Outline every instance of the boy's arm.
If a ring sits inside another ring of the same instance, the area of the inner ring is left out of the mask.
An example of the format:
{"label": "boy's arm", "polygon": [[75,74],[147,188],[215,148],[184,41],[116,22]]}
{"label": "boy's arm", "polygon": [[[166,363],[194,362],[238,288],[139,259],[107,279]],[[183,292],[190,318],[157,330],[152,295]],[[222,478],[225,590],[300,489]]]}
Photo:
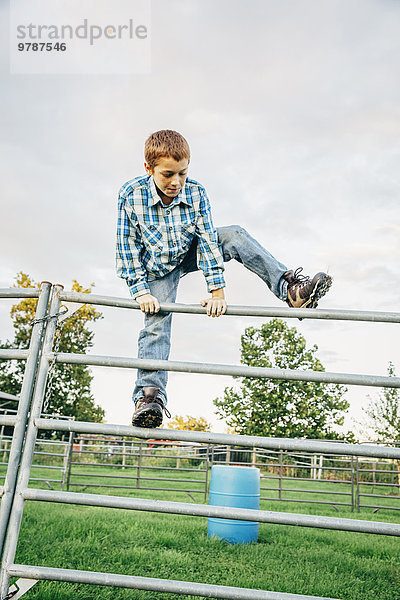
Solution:
{"label": "boy's arm", "polygon": [[208,292],[212,293],[210,298],[201,301],[202,306],[207,306],[207,314],[214,317],[224,314],[226,310],[226,302],[224,296],[225,281],[223,276],[224,266],[222,255],[218,243],[218,238],[217,233],[213,224],[210,204],[206,192],[201,190],[200,210],[195,232],[198,239],[197,254],[198,267],[203,271],[206,280]]}
{"label": "boy's arm", "polygon": [[126,280],[131,296],[136,299],[141,296],[150,294],[150,290],[147,281],[147,276],[146,271],[142,264],[140,259],[141,247],[141,241],[136,226],[136,216],[133,211],[124,198],[120,197],[118,201],[118,214],[117,235],[116,258],[116,265],[117,275]]}
{"label": "boy's arm", "polygon": [[224,265],[222,255],[218,243],[218,236],[212,220],[211,209],[208,198],[203,188],[200,192],[201,196],[199,210],[199,216],[197,221],[195,233],[198,239],[197,252],[197,261],[198,267],[202,270],[206,280],[208,293],[226,286],[223,274],[224,270]]}

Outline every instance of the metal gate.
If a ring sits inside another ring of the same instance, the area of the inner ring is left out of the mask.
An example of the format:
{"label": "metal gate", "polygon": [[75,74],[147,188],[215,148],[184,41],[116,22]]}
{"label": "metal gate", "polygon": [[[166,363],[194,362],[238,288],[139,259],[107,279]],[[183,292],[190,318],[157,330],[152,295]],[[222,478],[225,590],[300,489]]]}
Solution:
{"label": "metal gate", "polygon": [[[139,306],[133,300],[74,293],[63,293],[63,286],[53,285],[49,308],[46,313],[51,284],[44,283],[39,290],[0,290],[0,297],[38,297],[39,301],[29,350],[0,350],[0,358],[27,360],[24,383],[17,417],[1,417],[0,424],[15,425],[8,471],[4,487],[0,518],[0,533],[4,542],[0,588],[0,599],[6,600],[11,577],[84,583],[216,598],[243,600],[328,600],[310,596],[143,577],[14,564],[16,550],[25,501],[41,501],[186,515],[222,518],[395,536],[400,536],[400,524],[396,524],[311,515],[231,508],[187,503],[28,488],[36,438],[39,430],[53,430],[83,434],[116,435],[148,439],[206,443],[272,450],[286,450],[298,452],[314,452],[325,455],[400,459],[400,448],[393,448],[310,440],[270,438],[184,431],[134,428],[129,426],[44,419],[41,415],[50,363],[79,364],[129,368],[146,368],[195,373],[247,376],[265,378],[339,383],[383,387],[400,387],[400,378],[393,377],[338,373],[303,371],[211,364],[58,353],[52,351],[61,301],[135,309]],[[400,323],[400,314],[359,311],[291,309],[285,308],[229,307],[227,315],[348,320]],[[204,313],[204,309],[193,305],[163,304],[160,309],[167,312]],[[29,405],[36,372],[36,378],[33,399]],[[21,449],[26,426],[26,437],[23,453]],[[46,324],[45,335],[42,341],[44,324]]]}

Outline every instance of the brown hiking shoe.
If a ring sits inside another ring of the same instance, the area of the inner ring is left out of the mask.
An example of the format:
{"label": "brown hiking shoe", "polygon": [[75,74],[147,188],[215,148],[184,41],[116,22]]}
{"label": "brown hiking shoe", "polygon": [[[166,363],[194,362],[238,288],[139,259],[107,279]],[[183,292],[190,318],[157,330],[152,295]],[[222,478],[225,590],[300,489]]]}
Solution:
{"label": "brown hiking shoe", "polygon": [[297,308],[316,308],[321,297],[325,295],[329,289],[332,283],[332,277],[322,272],[317,273],[312,279],[309,277],[301,274],[302,267],[298,267],[295,271],[291,270],[286,272],[281,276],[288,282],[287,295],[287,303],[290,307]]}
{"label": "brown hiking shoe", "polygon": [[163,409],[169,419],[171,415],[160,398],[158,396],[159,388],[150,386],[146,386],[142,388],[144,396],[136,403],[135,411],[132,417],[132,425],[137,427],[152,428],[156,428],[162,424],[163,416]]}

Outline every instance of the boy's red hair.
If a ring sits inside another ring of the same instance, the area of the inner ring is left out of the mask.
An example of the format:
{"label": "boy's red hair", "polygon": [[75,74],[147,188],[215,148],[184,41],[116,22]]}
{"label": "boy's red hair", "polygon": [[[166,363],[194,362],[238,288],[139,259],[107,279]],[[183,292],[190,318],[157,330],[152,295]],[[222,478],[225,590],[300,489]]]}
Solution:
{"label": "boy's red hair", "polygon": [[155,167],[159,158],[166,157],[171,157],[178,161],[185,159],[190,160],[190,150],[187,140],[180,134],[173,130],[161,130],[151,134],[147,139],[145,143],[145,160],[149,165],[152,170]]}

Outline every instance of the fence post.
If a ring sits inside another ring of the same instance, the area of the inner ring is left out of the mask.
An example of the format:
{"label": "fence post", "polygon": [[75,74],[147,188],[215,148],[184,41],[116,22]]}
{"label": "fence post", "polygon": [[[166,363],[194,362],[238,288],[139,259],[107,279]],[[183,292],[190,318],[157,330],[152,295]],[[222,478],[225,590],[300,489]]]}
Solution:
{"label": "fence post", "polygon": [[310,478],[312,478],[314,480],[316,478],[315,473],[316,475],[315,463],[316,455],[313,454],[311,457],[311,461]]}
{"label": "fence post", "polygon": [[[68,467],[68,462],[69,446],[68,442],[66,442],[64,447],[64,451],[62,473],[61,491],[63,491],[65,485],[66,475]],[[62,436],[62,441],[64,441],[65,437],[66,436]]]}
{"label": "fence post", "polygon": [[354,458],[355,457],[351,456],[351,511],[354,512],[354,477],[355,473],[354,468]]}
{"label": "fence post", "polygon": [[4,446],[4,450],[2,460],[2,462],[9,462],[7,461],[8,449],[8,440],[5,440]]}
{"label": "fence post", "polygon": [[28,415],[34,384],[37,366],[40,350],[42,346],[42,339],[45,326],[45,321],[51,288],[51,283],[47,282],[41,282],[37,307],[29,347],[29,354],[26,363],[22,387],[18,407],[17,418],[12,439],[8,460],[8,464],[6,476],[3,488],[3,495],[0,508],[0,552],[3,548],[15,491],[20,460],[25,433]]}
{"label": "fence post", "polygon": [[69,490],[70,484],[71,475],[73,458],[73,454],[74,436],[75,438],[74,432],[70,432],[68,444],[68,452],[67,473],[67,479],[66,484],[67,486],[67,490]]}
{"label": "fence post", "polygon": [[[1,426],[0,435],[0,450],[1,450],[3,439],[5,426],[3,425]],[[8,413],[7,409],[5,409],[4,414],[5,415],[9,414]],[[2,461],[5,462],[5,460]]]}
{"label": "fence post", "polygon": [[139,444],[139,450],[137,468],[137,473],[136,488],[140,488],[140,474],[141,470],[142,454],[142,448],[143,444],[141,441]]}
{"label": "fence post", "polygon": [[229,464],[231,459],[231,446],[227,446],[226,449],[226,463]]}
{"label": "fence post", "polygon": [[134,441],[128,438],[128,447],[127,445],[128,451],[128,455],[129,459],[128,462],[129,466],[133,466],[136,455],[137,446]]}
{"label": "fence post", "polygon": [[252,452],[252,456],[251,463],[253,467],[256,465],[256,448],[253,447]]}
{"label": "fence post", "polygon": [[206,451],[206,459],[205,464],[206,468],[205,473],[205,482],[204,499],[205,504],[207,499],[208,483],[208,476],[210,460],[210,444],[207,444]]}
{"label": "fence post", "polygon": [[180,469],[180,460],[181,448],[179,445],[177,448],[177,456],[176,465],[176,469]]}
{"label": "fence post", "polygon": [[[34,393],[22,457],[15,488],[15,497],[9,517],[9,524],[4,544],[4,550],[2,560],[2,567],[0,579],[0,599],[4,600],[8,594],[10,576],[8,570],[14,559],[23,512],[24,500],[21,493],[16,493],[28,487],[37,433],[35,420],[41,416],[46,387],[46,383],[51,360],[49,354],[52,349],[55,334],[60,303],[60,296],[63,286],[53,286],[49,314],[50,318],[47,325],[36,380]],[[23,439],[25,428],[24,423],[20,420],[20,431]],[[32,383],[36,369],[36,362],[32,366]],[[26,409],[28,409],[29,393],[26,397]],[[20,453],[15,452],[15,458],[19,457]],[[3,508],[4,497],[0,507]],[[14,431],[13,445],[16,436]]]}
{"label": "fence post", "polygon": [[123,438],[122,451],[122,470],[125,470],[126,458],[126,449],[125,438]]}
{"label": "fence post", "polygon": [[211,469],[214,463],[214,451],[215,447],[213,443],[211,447],[211,454],[210,465]]}
{"label": "fence post", "polygon": [[323,455],[321,454],[319,458],[319,462],[318,477],[317,475],[318,480],[320,480],[322,475],[323,459]]}
{"label": "fence post", "polygon": [[356,500],[357,512],[360,513],[360,495],[359,482],[359,460],[357,456],[356,458]]}
{"label": "fence post", "polygon": [[400,461],[398,461],[394,460],[397,472],[397,484],[399,488],[398,494],[400,495]]}
{"label": "fence post", "polygon": [[280,454],[279,471],[279,487],[278,494],[279,500],[282,500],[282,487],[283,467],[283,452],[284,451],[280,450]]}

